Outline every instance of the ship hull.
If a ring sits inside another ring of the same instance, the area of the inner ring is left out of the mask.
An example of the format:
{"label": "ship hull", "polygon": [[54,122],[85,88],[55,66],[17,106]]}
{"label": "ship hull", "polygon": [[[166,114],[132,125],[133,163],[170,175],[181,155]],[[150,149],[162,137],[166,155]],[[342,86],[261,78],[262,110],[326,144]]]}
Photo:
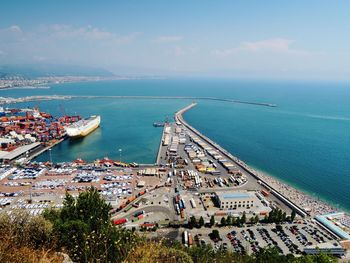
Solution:
{"label": "ship hull", "polygon": [[71,139],[84,137],[88,135],[95,130],[100,126],[100,116],[97,116],[92,119],[89,120],[87,124],[81,127],[67,127],[66,130],[68,137],[73,138]]}

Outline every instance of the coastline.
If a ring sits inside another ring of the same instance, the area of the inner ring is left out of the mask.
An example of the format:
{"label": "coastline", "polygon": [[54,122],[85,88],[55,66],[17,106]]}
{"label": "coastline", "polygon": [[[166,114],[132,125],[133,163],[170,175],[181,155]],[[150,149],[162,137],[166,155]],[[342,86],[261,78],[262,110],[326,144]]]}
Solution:
{"label": "coastline", "polygon": [[8,87],[0,88],[0,90],[10,90],[23,89],[27,90],[30,89],[28,90],[37,89],[49,89],[52,87],[48,86],[20,86],[18,87]]}
{"label": "coastline", "polygon": [[257,174],[272,186],[279,192],[286,197],[306,210],[310,212],[313,216],[318,215],[326,214],[331,212],[338,211],[338,208],[334,207],[332,204],[320,199],[316,199],[312,194],[308,193],[303,189],[293,186],[282,180],[274,176],[262,171],[255,168],[252,168]]}
{"label": "coastline", "polygon": [[[273,176],[249,166],[244,162],[224,149],[208,138],[209,141],[214,145],[221,148],[224,153],[230,157],[239,165],[248,171],[253,174],[258,178],[260,178],[273,188],[284,197],[285,197],[293,203],[300,207],[305,211],[309,213],[313,216],[325,214],[339,210],[335,206],[323,200],[317,199],[310,194],[301,189],[298,189],[297,187],[289,185],[289,184]],[[201,134],[200,132],[193,127],[188,123],[186,121],[183,116],[184,113],[196,105],[197,104],[191,104],[191,105],[181,110],[176,113],[176,119],[181,119],[191,128]],[[342,208],[347,215],[349,215],[348,211],[347,211]],[[202,134],[203,137],[207,138],[206,136]]]}

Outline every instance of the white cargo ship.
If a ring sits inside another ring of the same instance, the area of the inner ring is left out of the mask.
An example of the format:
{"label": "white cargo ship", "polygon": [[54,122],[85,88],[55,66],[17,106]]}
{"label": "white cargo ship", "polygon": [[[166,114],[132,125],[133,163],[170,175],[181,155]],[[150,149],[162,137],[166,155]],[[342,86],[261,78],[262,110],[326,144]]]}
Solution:
{"label": "white cargo ship", "polygon": [[100,116],[91,116],[91,117],[87,119],[83,119],[70,125],[65,127],[66,132],[69,137],[74,138],[82,137],[86,136],[93,131],[99,127],[101,119]]}

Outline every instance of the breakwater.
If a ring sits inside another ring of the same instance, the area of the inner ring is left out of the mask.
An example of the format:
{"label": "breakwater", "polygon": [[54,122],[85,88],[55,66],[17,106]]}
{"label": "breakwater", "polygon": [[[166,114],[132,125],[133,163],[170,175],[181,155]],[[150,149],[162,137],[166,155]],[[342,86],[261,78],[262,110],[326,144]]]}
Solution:
{"label": "breakwater", "polygon": [[216,143],[207,137],[202,134],[197,130],[190,125],[184,120],[183,115],[184,113],[192,108],[197,105],[197,103],[193,103],[188,106],[182,109],[175,114],[175,120],[180,123],[188,129],[197,136],[203,140],[217,150],[224,156],[232,161],[257,180],[262,185],[266,188],[270,190],[270,192],[282,202],[287,205],[298,214],[303,217],[309,215],[305,210],[298,205],[293,202],[287,197],[282,194],[257,174],[255,171],[242,161],[233,155]]}
{"label": "breakwater", "polygon": [[35,101],[54,100],[82,99],[99,99],[97,98],[106,99],[154,99],[168,99],[173,100],[171,99],[184,100],[195,100],[193,101],[202,100],[206,100],[219,101],[231,103],[245,104],[257,106],[272,107],[276,107],[277,105],[272,103],[258,102],[244,101],[232,99],[219,98],[215,97],[204,97],[182,96],[116,96],[110,95],[112,96],[104,95],[99,96],[93,95],[95,96],[85,95],[50,95],[46,96],[30,96],[18,98],[2,97],[0,99],[0,104],[11,104],[18,103]]}

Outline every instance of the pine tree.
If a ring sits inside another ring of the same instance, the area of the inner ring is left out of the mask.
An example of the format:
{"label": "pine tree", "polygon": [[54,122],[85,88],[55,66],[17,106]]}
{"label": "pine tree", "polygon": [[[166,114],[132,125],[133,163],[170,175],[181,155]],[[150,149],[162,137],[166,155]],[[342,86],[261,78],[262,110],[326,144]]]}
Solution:
{"label": "pine tree", "polygon": [[221,224],[222,226],[226,226],[226,221],[225,217],[222,217],[221,220]]}
{"label": "pine tree", "polygon": [[211,215],[210,224],[211,227],[215,225],[215,218],[216,217],[212,216]]}
{"label": "pine tree", "polygon": [[201,216],[198,223],[199,228],[203,227],[205,223],[204,220],[205,219]]}
{"label": "pine tree", "polygon": [[245,211],[244,211],[242,216],[240,220],[240,224],[242,225],[246,223],[246,215]]}
{"label": "pine tree", "polygon": [[291,217],[291,221],[293,222],[296,216],[296,214],[295,210],[292,210]]}

